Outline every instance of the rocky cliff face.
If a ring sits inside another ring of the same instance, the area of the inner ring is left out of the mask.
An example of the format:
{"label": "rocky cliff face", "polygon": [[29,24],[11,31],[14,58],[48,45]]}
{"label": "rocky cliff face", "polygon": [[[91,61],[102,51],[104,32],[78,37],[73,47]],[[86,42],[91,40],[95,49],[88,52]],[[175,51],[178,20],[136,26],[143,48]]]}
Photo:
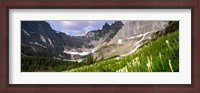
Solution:
{"label": "rocky cliff face", "polygon": [[103,25],[102,29],[93,31],[89,31],[85,36],[71,36],[67,35],[64,33],[53,30],[47,22],[43,21],[22,21],[21,24],[21,50],[22,56],[36,56],[51,57],[64,59],[68,59],[72,60],[79,59],[86,56],[88,54],[92,52],[92,49],[100,45],[105,42],[109,42],[118,31],[123,25],[121,21],[117,21],[111,25],[107,24]]}
{"label": "rocky cliff face", "polygon": [[123,27],[123,23],[121,21],[118,21],[114,22],[114,23],[110,25],[106,23],[104,24],[101,30],[97,30],[88,32],[85,36],[89,38],[90,38],[90,40],[89,45],[93,45],[96,47],[94,48],[99,48],[105,44],[111,41],[116,34],[119,30],[120,29]]}
{"label": "rocky cliff face", "polygon": [[148,32],[153,32],[161,30],[165,28],[166,28],[167,24],[168,26],[168,21],[127,21],[122,29],[120,29],[116,35],[114,37],[111,43],[114,43],[118,41],[119,39],[122,40],[129,38],[131,38],[135,36],[144,34]]}

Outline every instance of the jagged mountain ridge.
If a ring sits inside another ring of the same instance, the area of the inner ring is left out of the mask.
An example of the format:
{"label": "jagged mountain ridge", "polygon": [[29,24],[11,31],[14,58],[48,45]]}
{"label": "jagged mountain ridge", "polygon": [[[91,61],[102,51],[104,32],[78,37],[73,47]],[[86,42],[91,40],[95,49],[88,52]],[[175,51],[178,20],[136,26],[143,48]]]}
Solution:
{"label": "jagged mountain ridge", "polygon": [[92,51],[90,50],[105,42],[109,42],[115,35],[119,29],[123,26],[123,23],[121,21],[117,21],[110,25],[106,23],[103,26],[101,30],[90,31],[84,36],[73,36],[67,35],[64,33],[53,30],[47,22],[43,21],[22,21],[21,24],[21,50],[22,56],[36,56],[51,57],[69,59],[77,59],[81,57],[78,55],[72,55],[65,52],[65,51],[76,52]]}

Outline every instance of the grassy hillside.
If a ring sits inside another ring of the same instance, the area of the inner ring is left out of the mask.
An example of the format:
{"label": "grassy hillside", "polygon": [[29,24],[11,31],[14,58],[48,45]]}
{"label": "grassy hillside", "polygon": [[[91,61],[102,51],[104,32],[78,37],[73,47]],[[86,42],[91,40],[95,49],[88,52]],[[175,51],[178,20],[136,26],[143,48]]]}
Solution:
{"label": "grassy hillside", "polygon": [[137,52],[128,56],[119,58],[120,59],[114,59],[114,58],[106,60],[86,66],[81,67],[72,69],[71,70],[67,70],[67,72],[178,72],[179,70],[179,31],[176,31],[165,36],[161,37],[156,40],[149,43],[138,50],[137,51]]}

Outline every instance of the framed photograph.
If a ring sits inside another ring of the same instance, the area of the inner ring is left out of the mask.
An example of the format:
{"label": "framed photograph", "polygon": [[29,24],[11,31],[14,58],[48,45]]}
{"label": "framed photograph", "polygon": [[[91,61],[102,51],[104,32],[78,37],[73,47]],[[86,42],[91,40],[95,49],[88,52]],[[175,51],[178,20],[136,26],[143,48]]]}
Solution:
{"label": "framed photograph", "polygon": [[140,0],[99,0],[95,1],[89,0],[52,0],[48,1],[34,0],[27,1],[19,0],[3,0],[1,3],[1,47],[1,92],[6,93],[18,93],[25,92],[36,93],[50,93],[83,92],[89,93],[98,92],[114,92],[163,93],[200,93],[199,84],[199,22],[199,0]]}

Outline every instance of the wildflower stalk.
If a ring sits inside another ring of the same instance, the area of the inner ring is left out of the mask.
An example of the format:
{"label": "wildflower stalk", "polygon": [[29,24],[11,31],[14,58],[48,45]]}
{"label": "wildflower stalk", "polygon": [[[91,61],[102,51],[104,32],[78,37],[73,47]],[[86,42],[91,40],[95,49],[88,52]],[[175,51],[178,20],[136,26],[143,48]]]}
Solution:
{"label": "wildflower stalk", "polygon": [[152,72],[154,68],[153,67],[153,62],[152,64],[153,60],[152,62],[152,56],[150,54],[150,57],[151,67]]}
{"label": "wildflower stalk", "polygon": [[171,72],[174,72],[173,68],[171,64],[171,60],[169,60],[169,66],[171,70]]}
{"label": "wildflower stalk", "polygon": [[150,72],[152,72],[152,69],[151,64],[152,66],[150,58],[147,56],[147,61],[148,61],[147,65],[149,73]]}
{"label": "wildflower stalk", "polygon": [[166,43],[170,50],[174,50],[173,49],[169,43],[168,39],[167,41],[166,39]]}
{"label": "wildflower stalk", "polygon": [[137,71],[138,69],[140,73],[140,69],[139,65],[140,67],[139,57],[137,57],[135,58],[137,65]]}
{"label": "wildflower stalk", "polygon": [[161,63],[163,70],[164,68],[164,67],[162,59],[162,55],[159,51],[159,56]]}

